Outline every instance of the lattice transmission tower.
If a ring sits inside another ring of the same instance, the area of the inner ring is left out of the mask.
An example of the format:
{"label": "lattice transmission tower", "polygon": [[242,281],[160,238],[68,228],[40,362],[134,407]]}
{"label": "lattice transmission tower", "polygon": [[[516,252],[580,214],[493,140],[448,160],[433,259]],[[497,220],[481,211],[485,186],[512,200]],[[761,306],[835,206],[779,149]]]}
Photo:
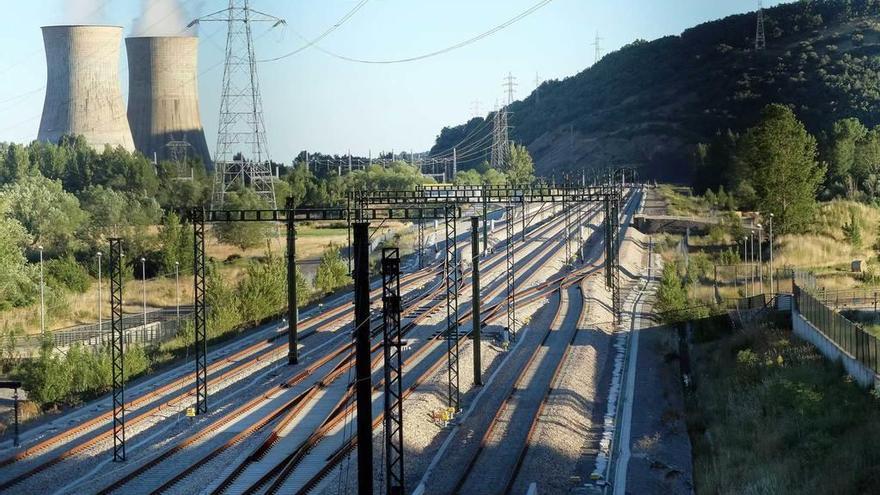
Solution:
{"label": "lattice transmission tower", "polygon": [[504,170],[509,156],[510,147],[509,136],[509,105],[513,102],[516,84],[516,78],[510,73],[504,79],[503,86],[506,90],[507,103],[501,107],[496,109],[493,121],[493,138],[490,156],[490,166],[495,169],[500,170]]}
{"label": "lattice transmission tower", "polygon": [[765,35],[764,22],[763,7],[762,2],[759,2],[759,7],[757,13],[757,22],[755,44],[755,50],[758,51],[766,49],[766,40]]}
{"label": "lattice transmission tower", "polygon": [[212,209],[224,208],[227,192],[238,186],[252,188],[273,210],[276,205],[269,149],[267,141],[252,32],[252,26],[256,23],[271,23],[273,28],[286,23],[283,19],[252,9],[249,0],[229,0],[228,7],[193,21],[190,26],[201,22],[226,22],[228,29],[218,132],[215,154],[215,177],[212,195]]}
{"label": "lattice transmission tower", "polygon": [[597,29],[594,41],[591,45],[595,47],[595,51],[594,66],[602,57],[602,52],[601,41],[604,39],[599,36],[599,33]]}

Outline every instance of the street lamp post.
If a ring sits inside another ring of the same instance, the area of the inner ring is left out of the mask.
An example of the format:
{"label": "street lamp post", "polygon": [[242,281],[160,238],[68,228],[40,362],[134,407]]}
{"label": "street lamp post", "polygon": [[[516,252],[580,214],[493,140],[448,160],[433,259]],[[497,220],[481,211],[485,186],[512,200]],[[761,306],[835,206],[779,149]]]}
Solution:
{"label": "street lamp post", "polygon": [[757,256],[756,255],[754,230],[752,228],[749,232],[750,258],[751,266],[749,271],[750,277],[750,291],[753,296],[755,293],[755,289],[754,285],[755,281],[755,265]]}
{"label": "street lamp post", "polygon": [[758,268],[760,288],[761,288],[760,292],[763,293],[764,291],[763,278],[763,246],[762,248],[763,240],[763,229],[762,224],[757,224],[758,232]]}
{"label": "street lamp post", "polygon": [[147,322],[146,299],[146,288],[145,265],[145,259],[143,256],[140,260],[142,265],[142,283],[143,317],[143,321],[144,331],[146,330]]}
{"label": "street lamp post", "polygon": [[773,213],[769,213],[769,275],[770,289],[771,293],[775,293],[774,288],[773,256]]}
{"label": "street lamp post", "polygon": [[46,328],[45,327],[45,309],[44,286],[43,258],[43,245],[38,245],[39,255],[40,277],[40,315],[41,335],[45,335]]}
{"label": "street lamp post", "polygon": [[175,269],[176,291],[176,314],[177,322],[178,328],[180,324],[180,302],[179,279],[179,262],[175,262]]}
{"label": "street lamp post", "polygon": [[[748,236],[744,236],[743,240],[744,250],[744,255],[743,259],[748,269],[749,260],[748,241]],[[747,297],[750,296],[749,290],[751,290],[747,284],[748,280],[748,276],[746,276],[744,280],[744,284],[746,288],[745,292]],[[748,270],[747,273],[748,275]]]}
{"label": "street lamp post", "polygon": [[99,340],[101,339],[103,334],[102,327],[102,252],[98,251],[97,253],[98,273],[98,308]]}

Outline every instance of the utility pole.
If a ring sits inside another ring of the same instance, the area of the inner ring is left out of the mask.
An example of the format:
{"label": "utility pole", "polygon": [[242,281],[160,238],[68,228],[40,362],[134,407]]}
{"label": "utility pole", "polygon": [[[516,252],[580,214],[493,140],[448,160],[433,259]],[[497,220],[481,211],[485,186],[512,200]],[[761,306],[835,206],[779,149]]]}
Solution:
{"label": "utility pole", "polygon": [[403,400],[402,383],[403,373],[401,351],[401,309],[400,286],[400,257],[398,248],[383,248],[381,261],[383,289],[383,330],[384,376],[385,470],[386,491],[387,495],[404,495],[404,477]]}
{"label": "utility pole", "polygon": [[757,22],[755,44],[755,50],[758,51],[764,50],[766,47],[766,42],[764,24],[763,6],[762,1],[759,1],[759,7],[757,11]]}
{"label": "utility pole", "polygon": [[113,413],[113,462],[122,462],[126,461],[125,442],[125,411],[124,388],[125,379],[124,372],[124,330],[122,322],[123,288],[122,261],[122,240],[118,238],[109,238],[110,247],[111,311],[112,337],[111,342],[111,362]]}
{"label": "utility pole", "polygon": [[471,237],[472,275],[472,303],[473,325],[472,333],[473,339],[473,350],[474,385],[482,385],[481,368],[481,332],[480,291],[479,256],[479,217],[474,215],[471,219]]}
{"label": "utility pole", "polygon": [[99,343],[103,337],[102,300],[102,252],[98,250],[97,254],[98,274],[98,312],[99,334]]}
{"label": "utility pole", "polygon": [[775,293],[774,286],[773,258],[773,213],[769,213],[769,275],[770,289],[771,293]]}
{"label": "utility pole", "polygon": [[358,488],[357,493],[365,495],[373,495],[373,462],[372,417],[371,348],[369,258],[369,222],[355,222],[353,226],[354,232],[354,276],[355,288],[354,295],[355,317],[354,324],[355,348],[357,431]]}
{"label": "utility pole", "polygon": [[453,151],[453,157],[452,180],[454,181],[455,178],[457,174],[457,150],[454,146]]}
{"label": "utility pole", "polygon": [[214,155],[215,167],[215,177],[212,194],[212,209],[221,209],[224,205],[227,192],[238,184],[252,188],[274,210],[276,205],[271,161],[266,133],[252,31],[253,23],[271,23],[272,27],[287,24],[284,20],[255,10],[250,7],[250,0],[229,0],[227,8],[192,21],[188,27],[204,22],[225,22],[227,26],[227,38],[217,143]]}
{"label": "utility pole", "polygon": [[293,197],[288,196],[286,200],[287,219],[286,224],[287,259],[288,325],[288,364],[293,365],[298,364],[298,312],[297,295],[296,272],[296,229],[294,221],[294,204]]}
{"label": "utility pole", "polygon": [[601,42],[604,38],[600,37],[597,29],[594,42],[590,45],[595,48],[595,52],[594,65],[602,58],[602,53]]}
{"label": "utility pole", "polygon": [[45,320],[46,310],[45,312],[44,282],[43,259],[43,245],[38,245],[39,255],[40,286],[40,318],[41,336],[45,336],[46,331]]}

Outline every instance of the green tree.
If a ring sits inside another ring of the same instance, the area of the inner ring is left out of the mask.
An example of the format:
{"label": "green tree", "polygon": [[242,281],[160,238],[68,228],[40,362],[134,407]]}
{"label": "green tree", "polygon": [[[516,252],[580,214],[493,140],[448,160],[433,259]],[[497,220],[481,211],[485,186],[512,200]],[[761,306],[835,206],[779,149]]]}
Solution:
{"label": "green tree", "polygon": [[159,223],[162,217],[162,211],[156,199],[129,192],[116,190],[99,185],[88,187],[80,193],[82,207],[88,212],[90,219],[84,227],[82,237],[90,243],[92,250],[102,249],[109,237],[120,237],[126,240],[126,249],[132,252],[145,253],[152,248],[152,237],[149,233],[151,227]]}
{"label": "green tree", "polygon": [[816,206],[815,196],[825,174],[825,167],[816,162],[817,148],[816,140],[810,135],[788,107],[776,104],[765,106],[760,123],[748,130],[739,142],[737,154],[743,166],[752,177],[757,206],[764,213],[773,213],[776,217],[779,234],[804,232],[813,216]]}
{"label": "green tree", "polygon": [[347,264],[342,258],[339,247],[331,244],[322,255],[321,260],[316,272],[314,283],[317,290],[321,293],[329,293],[339,287],[347,285],[350,281]]}
{"label": "green tree", "polygon": [[849,222],[843,225],[842,230],[847,241],[854,247],[858,248],[862,245],[861,222],[857,210],[853,207],[850,211],[850,218]]}
{"label": "green tree", "polygon": [[873,186],[876,184],[876,180],[872,180],[871,176],[877,174],[880,169],[880,128],[876,127],[865,134],[863,138],[856,143],[852,175],[859,187],[873,197],[877,194]]}
{"label": "green tree", "polygon": [[28,392],[29,398],[44,406],[62,402],[69,396],[73,382],[73,378],[70,368],[66,366],[63,358],[54,352],[54,347],[51,336],[42,340],[38,357],[26,366],[22,375],[23,386]]}
{"label": "green tree", "polygon": [[655,307],[662,317],[667,323],[671,323],[688,319],[685,310],[688,305],[688,300],[687,291],[681,278],[678,273],[678,268],[676,262],[670,262],[664,265],[657,293],[657,300]]}
{"label": "green tree", "polygon": [[486,185],[503,185],[508,183],[508,177],[502,172],[498,171],[494,169],[488,169],[483,175],[482,182]]}
{"label": "green tree", "polygon": [[[262,222],[223,222],[214,225],[214,231],[217,238],[220,242],[238,247],[242,249],[254,248],[264,244],[266,240],[272,233],[272,226]],[[227,201],[229,209],[263,209],[268,207],[265,201],[255,192],[251,188],[227,193]]]}
{"label": "green tree", "polygon": [[826,160],[829,165],[828,174],[830,180],[842,183],[854,172],[853,168],[855,163],[857,143],[865,138],[868,131],[855,117],[835,121],[830,135]]}
{"label": "green tree", "polygon": [[0,189],[0,195],[8,206],[8,215],[19,222],[32,236],[33,246],[43,245],[47,251],[57,253],[65,252],[76,247],[76,234],[87,218],[77,198],[63,189],[61,182],[49,179],[38,174],[25,177],[17,182],[9,184]]}
{"label": "green tree", "polygon": [[22,145],[13,143],[9,144],[3,143],[0,147],[0,158],[3,158],[0,162],[0,183],[5,183],[14,182],[35,174],[37,170],[31,162],[29,150]]}
{"label": "green tree", "polygon": [[287,291],[286,286],[286,262],[279,257],[270,254],[264,260],[249,262],[246,272],[246,276],[238,283],[236,290],[239,302],[239,312],[244,322],[252,323],[279,312],[286,304]]}
{"label": "green tree", "polygon": [[31,272],[28,268],[26,259],[24,255],[24,248],[31,243],[31,239],[26,230],[19,221],[11,217],[9,202],[0,194],[0,311],[12,307],[25,305],[32,302],[34,294]]}
{"label": "green tree", "polygon": [[479,172],[475,170],[467,170],[458,172],[454,180],[454,185],[480,185],[482,182],[482,178]]}
{"label": "green tree", "polygon": [[526,185],[531,183],[534,178],[534,164],[532,158],[524,145],[511,144],[509,158],[506,171],[512,185]]}
{"label": "green tree", "polygon": [[175,263],[179,263],[181,269],[185,270],[193,266],[193,236],[192,231],[181,224],[178,215],[172,212],[166,215],[164,218],[158,234],[158,239],[160,246],[160,255],[163,271],[170,273],[174,271]]}

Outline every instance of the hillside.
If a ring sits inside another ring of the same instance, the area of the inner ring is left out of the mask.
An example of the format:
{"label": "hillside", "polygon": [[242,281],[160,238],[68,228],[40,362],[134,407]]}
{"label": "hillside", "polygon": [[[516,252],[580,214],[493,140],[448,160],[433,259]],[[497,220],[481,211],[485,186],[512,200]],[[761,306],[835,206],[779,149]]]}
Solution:
{"label": "hillside", "polygon": [[[648,42],[640,40],[606,56],[595,65],[572,77],[546,82],[525,99],[511,104],[511,139],[526,144],[535,159],[538,174],[548,176],[576,168],[620,164],[639,165],[645,176],[667,180],[690,181],[695,144],[709,141],[716,132],[728,129],[739,130],[754,123],[762,107],[771,102],[791,105],[810,132],[818,136],[839,118],[855,117],[871,128],[880,121],[880,3],[876,0],[800,1],[765,10],[767,50],[754,51],[755,13],[733,16],[699,25],[680,34]],[[432,151],[437,152],[457,146],[464,149],[491,133],[491,115],[442,130]],[[473,166],[488,156],[477,152],[464,167]]]}

